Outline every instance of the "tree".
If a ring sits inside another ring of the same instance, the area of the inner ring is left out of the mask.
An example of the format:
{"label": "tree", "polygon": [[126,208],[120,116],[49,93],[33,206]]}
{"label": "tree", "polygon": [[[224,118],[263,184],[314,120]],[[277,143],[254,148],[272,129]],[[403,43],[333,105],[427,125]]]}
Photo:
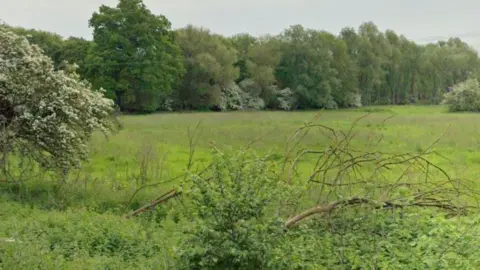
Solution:
{"label": "tree", "polygon": [[99,129],[106,133],[113,127],[108,117],[113,110],[113,102],[103,97],[102,92],[92,92],[88,83],[81,81],[75,73],[61,70],[55,70],[52,60],[43,54],[40,47],[30,44],[25,38],[15,34],[7,28],[0,26],[0,145],[2,156],[0,162],[2,173],[6,174],[6,169],[9,155],[13,154],[30,157],[44,167],[48,168],[57,169],[64,173],[70,168],[79,164],[83,160],[87,158],[87,142],[93,132]]}
{"label": "tree", "polygon": [[270,162],[265,158],[259,158],[249,153],[223,153],[215,150],[211,166],[202,174],[192,175],[189,184],[192,188],[185,193],[192,203],[192,207],[188,207],[187,214],[191,219],[179,252],[183,269],[269,269],[269,252],[282,235],[281,220],[269,215],[269,210],[285,197],[286,192],[282,192],[283,184],[273,172]]}
{"label": "tree", "polygon": [[93,28],[94,44],[87,59],[88,75],[94,86],[109,89],[108,96],[114,99],[121,109],[127,111],[142,111],[151,112],[159,109],[169,96],[173,87],[183,73],[183,69],[180,48],[175,44],[174,33],[171,29],[171,24],[165,16],[152,14],[141,0],[120,0],[115,9],[104,5],[100,7],[99,12],[95,12],[89,22],[90,26]]}
{"label": "tree", "polygon": [[370,22],[360,25],[358,32],[358,51],[357,62],[359,66],[359,86],[362,92],[362,101],[365,105],[369,105],[381,103],[389,103],[389,97],[384,94],[386,73],[385,66],[387,63],[386,51],[390,50],[387,48],[388,44],[383,34],[379,31],[377,26]]}
{"label": "tree", "polygon": [[45,55],[49,57],[53,60],[55,66],[57,66],[63,61],[59,55],[62,50],[63,44],[63,37],[55,33],[44,31],[32,29],[26,29],[21,27],[17,27],[3,26],[9,28],[13,32],[19,35],[26,37],[29,42],[36,45],[40,47]]}
{"label": "tree", "polygon": [[238,61],[233,65],[239,69],[239,76],[236,81],[237,84],[244,80],[251,76],[247,66],[247,63],[249,59],[249,53],[252,47],[257,43],[257,39],[249,34],[245,33],[237,34],[230,38],[232,45],[236,50],[238,55]]}
{"label": "tree", "polygon": [[222,102],[222,93],[226,88],[231,86],[239,76],[239,70],[234,65],[237,61],[237,52],[233,47],[229,47],[228,41],[222,37],[211,33],[208,29],[193,27],[191,25],[177,31],[177,39],[179,44],[183,51],[186,70],[185,75],[175,93],[175,98],[178,106],[183,109],[206,109],[219,108]]}
{"label": "tree", "polygon": [[294,91],[297,101],[297,107],[303,109],[330,108],[337,108],[338,106],[353,105],[355,100],[354,95],[357,91],[354,64],[349,57],[347,47],[344,41],[338,39],[330,33],[302,28],[304,27],[298,25],[286,30],[282,35],[281,39],[283,42],[283,52],[281,60],[276,70],[276,78],[280,86],[290,88]]}
{"label": "tree", "polygon": [[61,60],[60,67],[66,64],[75,64],[79,66],[77,71],[82,78],[85,78],[86,69],[87,69],[85,61],[87,58],[90,49],[94,42],[80,38],[74,37],[70,37],[63,42],[63,45],[59,53],[59,60]]}

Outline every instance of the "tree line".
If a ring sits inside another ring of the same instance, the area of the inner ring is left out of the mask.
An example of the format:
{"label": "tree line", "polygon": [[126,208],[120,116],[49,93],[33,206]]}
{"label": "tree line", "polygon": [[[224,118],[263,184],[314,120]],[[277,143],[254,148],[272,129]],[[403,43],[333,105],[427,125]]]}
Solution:
{"label": "tree line", "polygon": [[277,35],[268,35],[257,37],[244,33],[228,37],[213,33],[208,29],[189,25],[183,28],[174,30],[166,16],[153,14],[141,0],[119,0],[117,7],[102,6],[92,16],[88,23],[93,30],[93,41],[75,37],[64,38],[54,33],[17,27],[10,27],[18,34],[25,35],[30,42],[39,46],[52,60],[56,69],[69,69],[76,63],[76,73],[91,83],[93,89],[106,89],[106,95],[114,101],[123,112],[152,112],[162,110],[210,110],[279,109],[283,110],[339,108],[367,105],[421,103],[426,104],[438,104],[450,87],[477,75],[480,65],[478,54],[473,48],[459,38],[455,38],[425,45],[418,44],[391,30],[383,32],[372,22],[363,23],[357,29],[346,27],[337,35],[324,31],[306,28],[300,25],[293,25]]}

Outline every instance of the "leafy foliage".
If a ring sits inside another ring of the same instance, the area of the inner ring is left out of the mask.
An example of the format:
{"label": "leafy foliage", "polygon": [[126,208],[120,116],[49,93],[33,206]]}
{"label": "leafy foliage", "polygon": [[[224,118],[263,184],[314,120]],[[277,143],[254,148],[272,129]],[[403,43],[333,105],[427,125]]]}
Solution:
{"label": "leafy foliage", "polygon": [[175,95],[176,101],[179,107],[183,109],[211,109],[228,106],[225,102],[222,102],[222,90],[226,89],[227,93],[224,97],[230,96],[234,99],[238,99],[227,103],[235,104],[239,102],[238,89],[228,91],[236,86],[232,86],[240,71],[233,65],[237,60],[235,49],[227,46],[227,43],[221,36],[212,34],[207,29],[188,26],[177,31],[177,36],[178,42],[184,53],[184,64],[186,68],[186,74],[176,90]]}
{"label": "leafy foliage", "polygon": [[152,112],[158,110],[161,104],[165,102],[170,95],[175,84],[183,72],[181,53],[174,40],[174,33],[170,30],[171,24],[165,17],[152,14],[141,0],[120,0],[116,8],[101,6],[98,13],[94,13],[88,24],[94,29],[94,44],[86,61],[89,67],[88,76],[95,87],[102,87],[108,90],[109,97],[115,99],[118,106],[123,110]]}
{"label": "leafy foliage", "polygon": [[188,196],[193,205],[189,214],[193,216],[193,222],[186,235],[179,254],[187,269],[260,269],[265,268],[270,245],[276,240],[276,235],[281,233],[281,222],[274,217],[268,216],[268,208],[282,198],[277,177],[269,171],[271,167],[265,159],[257,158],[245,153],[225,154],[217,152],[214,157],[211,169],[204,175],[193,175],[191,179],[193,186]]}
{"label": "leafy foliage", "polygon": [[62,212],[54,211],[47,212],[36,209],[26,208],[18,204],[9,204],[1,203],[3,211],[1,215],[2,221],[0,228],[0,269],[50,269],[54,268],[73,269],[140,269],[159,269],[171,267],[173,263],[167,251],[159,240],[165,237],[156,227],[136,223],[111,214],[105,214],[101,215],[79,209]]}
{"label": "leafy foliage", "polygon": [[[65,62],[80,66],[77,70],[81,78],[86,78],[97,88],[102,87],[107,89],[107,96],[115,101],[124,112],[150,112],[168,110],[237,110],[241,108],[264,109],[298,109],[343,108],[375,105],[419,103],[424,104],[440,104],[446,89],[480,74],[480,60],[476,51],[458,37],[421,46],[392,30],[381,31],[373,22],[365,22],[357,28],[346,27],[336,36],[328,32],[295,25],[285,30],[279,35],[265,35],[256,37],[246,33],[225,37],[211,32],[207,29],[190,25],[172,32],[170,22],[163,16],[153,14],[141,0],[120,0],[116,8],[101,6],[99,11],[94,13],[90,21],[94,34],[94,41],[88,41],[73,37],[66,39],[56,34],[38,30],[9,27],[13,31],[28,38],[30,42],[41,47],[46,55],[52,58],[56,69],[65,69]],[[293,93],[287,105],[279,101],[279,89],[288,89]],[[239,103],[237,93],[244,96],[242,105],[232,106]],[[235,90],[233,83],[237,84],[247,96]]]}

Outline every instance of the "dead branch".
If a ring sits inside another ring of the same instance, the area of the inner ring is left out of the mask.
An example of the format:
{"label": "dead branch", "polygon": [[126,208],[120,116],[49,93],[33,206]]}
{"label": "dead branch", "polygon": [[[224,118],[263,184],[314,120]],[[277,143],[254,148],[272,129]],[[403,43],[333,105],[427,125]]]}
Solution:
{"label": "dead branch", "polygon": [[171,190],[150,203],[136,210],[130,214],[129,214],[124,217],[128,219],[134,217],[148,210],[150,210],[154,208],[158,205],[166,202],[171,199],[181,195],[182,192],[179,192],[175,190]]}
{"label": "dead branch", "polygon": [[136,195],[141,191],[146,188],[151,187],[153,187],[161,185],[175,181],[185,176],[182,174],[168,180],[160,182],[149,184],[144,185],[138,188],[132,195],[126,205],[122,213],[122,215],[125,214],[125,213]]}
{"label": "dead branch", "polygon": [[293,217],[288,219],[284,224],[285,228],[290,228],[309,217],[316,214],[328,214],[339,208],[347,206],[355,206],[368,204],[373,205],[377,209],[384,208],[382,209],[401,208],[412,207],[437,208],[448,211],[453,212],[457,212],[463,214],[465,214],[467,210],[463,207],[458,207],[444,200],[439,200],[432,198],[425,198],[421,201],[417,201],[406,203],[396,203],[392,201],[376,201],[364,198],[354,198],[346,200],[338,201],[325,205],[319,205],[315,207],[309,209]]}

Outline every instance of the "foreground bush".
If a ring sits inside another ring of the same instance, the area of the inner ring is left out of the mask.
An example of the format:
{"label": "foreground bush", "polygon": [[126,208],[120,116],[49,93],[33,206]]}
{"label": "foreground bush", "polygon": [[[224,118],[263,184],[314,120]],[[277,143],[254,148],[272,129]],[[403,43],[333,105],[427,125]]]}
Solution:
{"label": "foreground bush", "polygon": [[452,91],[446,94],[444,99],[443,104],[448,104],[450,112],[463,112],[461,111],[480,112],[480,85],[477,79],[472,78],[455,86]]}
{"label": "foreground bush", "polygon": [[281,183],[270,170],[268,162],[264,159],[241,153],[230,155],[217,152],[214,156],[213,166],[203,175],[194,175],[191,180],[193,187],[187,196],[193,204],[189,214],[193,222],[187,231],[182,245],[179,250],[181,262],[186,269],[264,269],[268,264],[268,255],[269,251],[282,232],[282,221],[278,220],[267,211],[268,207],[281,199]]}

